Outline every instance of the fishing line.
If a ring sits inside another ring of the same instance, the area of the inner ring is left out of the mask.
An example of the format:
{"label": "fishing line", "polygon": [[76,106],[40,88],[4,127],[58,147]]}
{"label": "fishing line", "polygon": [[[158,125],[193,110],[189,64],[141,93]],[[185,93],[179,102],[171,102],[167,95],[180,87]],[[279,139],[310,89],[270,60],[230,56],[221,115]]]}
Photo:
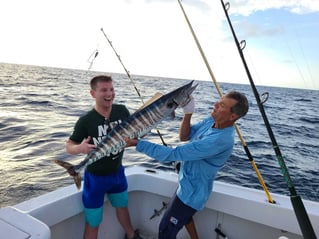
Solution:
{"label": "fishing line", "polygon": [[[259,181],[262,187],[265,192],[268,199],[268,202],[273,203],[275,203],[271,196],[259,170],[255,162],[241,133],[236,123],[234,125],[237,133],[240,139],[247,156],[251,163],[255,171]],[[178,2],[192,34],[198,48],[205,63],[211,77],[220,96],[221,98],[223,95],[220,88],[218,83],[211,69],[207,59],[196,36],[194,31],[189,20],[183,7],[181,3],[181,0],[178,0]]]}
{"label": "fishing line", "polygon": [[[303,48],[300,42],[299,35],[296,29],[296,24],[295,24],[289,20],[289,22],[293,27],[294,31],[296,35],[295,39],[297,40],[298,45],[301,52],[302,58],[303,58],[306,65],[306,68],[305,68],[308,72],[308,74],[313,85],[314,88],[315,84],[314,86],[314,80],[312,76],[308,62],[306,59]],[[307,87],[307,83],[302,72],[301,68],[298,63],[295,56],[294,55],[292,49],[290,48],[289,43],[290,41],[285,38],[284,41],[288,48],[291,55],[293,59],[299,74],[300,74],[300,77],[303,81],[306,87]]]}
{"label": "fishing line", "polygon": [[263,106],[263,103],[260,98],[244,57],[243,52],[244,47],[246,46],[245,41],[241,41],[241,43],[239,43],[228,14],[228,11],[230,7],[230,3],[228,1],[225,5],[223,1],[224,0],[220,0],[222,5],[237,48],[245,69],[253,92],[257,102],[258,106],[266,127],[273,146],[273,148],[276,154],[277,158],[279,164],[290,193],[290,198],[301,230],[304,238],[309,239],[315,239],[316,237],[315,233],[301,198],[297,193],[292,182],[287,168],[274,135]]}
{"label": "fishing line", "polygon": [[[117,52],[113,46],[112,41],[108,38],[103,29],[102,27],[101,30],[103,34],[107,40],[109,44],[113,50],[115,54],[120,62],[126,73],[135,90],[139,97],[143,105],[144,103],[144,101],[140,93],[140,92],[136,86],[134,81],[131,76],[129,72],[123,63],[120,56]],[[168,146],[167,145],[164,140],[159,130],[157,129],[156,128],[157,133],[159,136],[161,140],[163,145],[166,146]]]}
{"label": "fishing line", "polygon": [[[314,79],[308,62],[305,55],[304,50],[300,41],[300,35],[296,27],[297,23],[296,25],[292,18],[286,20],[289,24],[293,30],[293,33],[296,35],[292,38],[297,41],[297,46],[298,46],[302,56],[297,59],[303,58],[305,65],[304,69],[308,74],[309,77],[311,81],[312,86],[315,87]],[[287,31],[282,31],[285,33],[281,35],[280,36],[284,39],[282,40],[288,50],[290,55],[293,59],[293,63],[295,64],[296,69],[299,73],[300,77],[303,81],[305,87],[307,88],[307,82],[305,79],[301,69],[304,68],[299,66],[298,62],[292,49],[296,49],[296,47],[291,47],[292,41],[287,39]],[[278,25],[280,24],[280,28],[284,28],[282,26],[282,21],[281,23],[279,22],[278,24],[278,19],[282,20],[283,22],[282,17],[278,17],[277,11],[273,14],[277,15],[276,19]]]}
{"label": "fishing line", "polygon": [[301,79],[302,79],[305,86],[307,85],[302,73],[301,69],[298,63],[299,62],[297,62],[291,47],[290,46],[288,42],[290,41],[285,37],[284,36],[283,42],[285,43],[290,55],[293,59],[294,65],[295,63],[295,68],[299,75]]}
{"label": "fishing line", "polygon": [[263,85],[263,82],[261,78],[260,78],[255,66],[252,58],[250,54],[249,53],[248,49],[247,48],[247,53],[249,60],[250,64],[251,64],[254,71],[254,73],[256,76],[260,84]]}

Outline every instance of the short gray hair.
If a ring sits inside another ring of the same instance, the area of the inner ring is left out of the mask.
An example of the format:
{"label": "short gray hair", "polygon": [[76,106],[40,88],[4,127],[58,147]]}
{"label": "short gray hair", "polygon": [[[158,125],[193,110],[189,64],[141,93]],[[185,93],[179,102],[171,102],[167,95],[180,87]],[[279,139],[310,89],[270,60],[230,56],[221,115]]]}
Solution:
{"label": "short gray hair", "polygon": [[231,108],[231,112],[237,114],[239,117],[240,118],[246,115],[248,111],[249,107],[249,104],[247,99],[245,95],[239,92],[235,91],[229,91],[225,96],[225,97],[233,99],[237,101],[237,103]]}

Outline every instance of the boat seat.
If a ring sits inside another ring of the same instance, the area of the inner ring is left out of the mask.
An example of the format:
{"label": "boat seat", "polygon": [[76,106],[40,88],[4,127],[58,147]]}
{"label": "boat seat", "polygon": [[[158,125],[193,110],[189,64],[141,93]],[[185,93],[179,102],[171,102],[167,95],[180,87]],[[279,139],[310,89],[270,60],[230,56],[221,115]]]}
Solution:
{"label": "boat seat", "polygon": [[51,234],[50,230],[48,226],[37,219],[12,207],[4,207],[6,208],[1,208],[0,213],[0,232],[6,232],[7,235],[0,235],[0,237],[5,236],[5,238],[26,239],[33,239],[37,238],[46,239],[51,239]]}

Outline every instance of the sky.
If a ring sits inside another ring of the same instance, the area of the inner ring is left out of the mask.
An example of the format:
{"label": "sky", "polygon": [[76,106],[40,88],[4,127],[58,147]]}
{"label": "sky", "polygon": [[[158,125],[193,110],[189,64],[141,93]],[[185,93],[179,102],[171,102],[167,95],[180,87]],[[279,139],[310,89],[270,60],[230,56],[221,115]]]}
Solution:
{"label": "sky", "polygon": [[[0,62],[88,70],[95,51],[99,52],[90,69],[94,71],[126,73],[101,30],[108,36],[126,68],[132,76],[141,75],[200,80],[212,80],[187,24],[177,0],[9,0],[0,2]],[[238,39],[247,41],[243,52],[250,72],[256,85],[262,85],[319,90],[319,0],[229,0],[230,6],[228,12]],[[182,4],[201,46],[216,80],[222,82],[250,84],[241,60],[223,10],[221,2],[217,0],[183,0]]]}

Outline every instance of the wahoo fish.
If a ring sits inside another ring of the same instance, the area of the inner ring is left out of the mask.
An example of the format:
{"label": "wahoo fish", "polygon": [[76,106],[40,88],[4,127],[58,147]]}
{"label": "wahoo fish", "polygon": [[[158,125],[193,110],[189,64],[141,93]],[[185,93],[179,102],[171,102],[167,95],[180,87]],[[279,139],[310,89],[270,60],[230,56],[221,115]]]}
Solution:
{"label": "wahoo fish", "polygon": [[192,86],[193,81],[162,96],[153,102],[140,109],[131,115],[127,120],[123,121],[119,124],[103,138],[96,148],[87,155],[83,161],[76,165],[60,160],[55,160],[54,162],[65,168],[70,175],[73,176],[75,184],[79,190],[81,187],[81,179],[80,172],[82,169],[106,156],[113,152],[118,152],[124,149],[126,145],[125,138],[133,139],[134,138],[140,138],[157,126],[161,121],[174,112],[177,107],[184,107],[191,99],[191,95],[197,86],[198,85]]}

